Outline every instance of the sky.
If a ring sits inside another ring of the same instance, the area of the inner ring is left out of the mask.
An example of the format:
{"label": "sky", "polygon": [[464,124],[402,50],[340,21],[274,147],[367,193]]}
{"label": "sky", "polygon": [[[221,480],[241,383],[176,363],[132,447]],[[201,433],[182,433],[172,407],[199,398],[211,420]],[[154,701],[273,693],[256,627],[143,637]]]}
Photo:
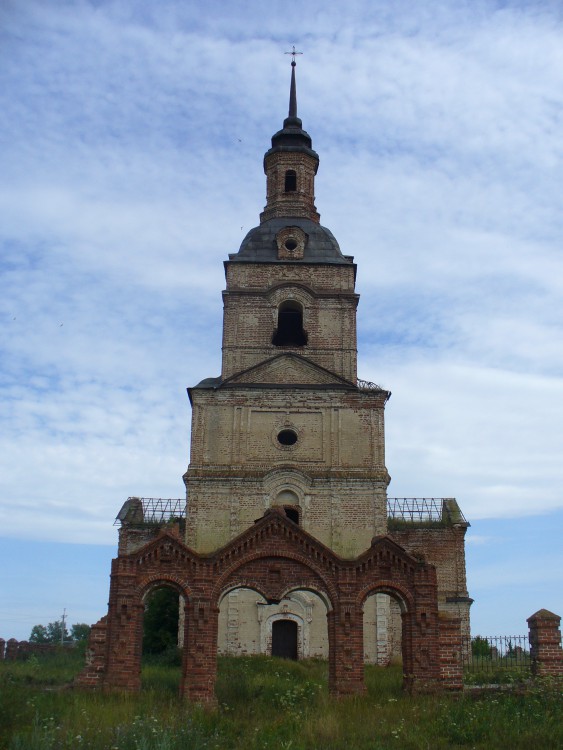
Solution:
{"label": "sky", "polygon": [[526,618],[542,607],[563,615],[563,347],[562,343],[563,7],[560,3],[509,1],[305,0],[301,3],[203,0],[3,0],[0,8],[0,637],[25,639],[34,624],[52,622],[66,610],[69,623],[97,621],[107,610],[110,560],[116,553],[115,516],[128,496],[180,498],[189,457],[190,410],[185,388],[220,372],[223,262],[238,246],[266,203],[262,157],[287,113],[292,44],[300,51],[297,70],[298,111],[320,157],[315,199],[322,220],[357,263],[359,376],[393,392],[386,409],[386,457],[392,497],[456,497],[469,523],[466,551],[473,634],[525,634]]}

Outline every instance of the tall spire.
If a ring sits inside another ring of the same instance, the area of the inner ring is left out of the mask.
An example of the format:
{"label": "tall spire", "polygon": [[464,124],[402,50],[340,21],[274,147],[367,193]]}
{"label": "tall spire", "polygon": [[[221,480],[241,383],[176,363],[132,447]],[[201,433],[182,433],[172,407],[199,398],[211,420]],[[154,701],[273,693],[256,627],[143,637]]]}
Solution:
{"label": "tall spire", "polygon": [[301,122],[297,116],[296,78],[295,77],[296,57],[298,55],[302,55],[303,53],[296,50],[293,44],[291,52],[285,52],[284,54],[292,56],[291,66],[292,68],[290,90],[289,111],[287,120],[284,123],[284,128],[289,121],[298,122],[301,127]]}
{"label": "tall spire", "polygon": [[296,63],[293,59],[291,63],[292,68],[290,89],[289,112],[288,114],[289,118],[297,118],[297,105],[296,88],[295,71]]}
{"label": "tall spire", "polygon": [[284,53],[292,55],[290,92],[288,117],[283,121],[283,128],[272,136],[271,147],[264,156],[264,168],[267,178],[267,204],[260,216],[261,223],[275,217],[302,217],[318,223],[320,218],[314,203],[314,178],[318,168],[319,158],[312,146],[311,136],[302,128],[302,121],[297,115],[297,97],[296,93],[295,56],[302,54],[293,47],[292,52]]}

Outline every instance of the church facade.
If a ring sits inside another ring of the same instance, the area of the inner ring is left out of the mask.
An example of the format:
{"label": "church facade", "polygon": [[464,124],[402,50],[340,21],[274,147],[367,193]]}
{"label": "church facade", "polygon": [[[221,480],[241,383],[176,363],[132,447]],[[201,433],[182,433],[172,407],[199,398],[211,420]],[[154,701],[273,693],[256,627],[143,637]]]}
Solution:
{"label": "church facade", "polygon": [[[191,456],[185,477],[187,500],[185,509],[177,503],[130,498],[122,508],[118,559],[114,560],[109,615],[94,628],[90,664],[83,676],[82,683],[136,687],[125,671],[139,667],[143,599],[158,585],[172,585],[181,596],[180,643],[185,650],[184,679],[191,697],[210,696],[193,675],[205,672],[216,653],[266,653],[293,658],[328,657],[332,692],[353,692],[359,689],[364,661],[384,663],[402,652],[406,683],[447,680],[444,661],[447,644],[469,633],[469,599],[466,586],[464,544],[467,523],[454,499],[387,499],[390,478],[385,463],[384,409],[391,393],[357,376],[356,313],[359,297],[355,290],[356,266],[351,256],[343,254],[333,234],[321,225],[313,194],[319,159],[297,113],[295,65],[293,61],[288,115],[264,157],[267,199],[260,221],[226,262],[221,376],[208,378],[188,390],[192,411]],[[135,643],[125,659],[127,633]]]}

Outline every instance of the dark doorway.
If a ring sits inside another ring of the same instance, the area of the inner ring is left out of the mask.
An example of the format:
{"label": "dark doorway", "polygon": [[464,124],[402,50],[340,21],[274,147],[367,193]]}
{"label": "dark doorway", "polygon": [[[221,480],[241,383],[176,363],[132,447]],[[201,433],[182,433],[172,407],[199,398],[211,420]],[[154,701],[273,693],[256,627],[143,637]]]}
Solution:
{"label": "dark doorway", "polygon": [[297,660],[298,656],[297,643],[297,623],[291,620],[283,619],[272,622],[272,656]]}

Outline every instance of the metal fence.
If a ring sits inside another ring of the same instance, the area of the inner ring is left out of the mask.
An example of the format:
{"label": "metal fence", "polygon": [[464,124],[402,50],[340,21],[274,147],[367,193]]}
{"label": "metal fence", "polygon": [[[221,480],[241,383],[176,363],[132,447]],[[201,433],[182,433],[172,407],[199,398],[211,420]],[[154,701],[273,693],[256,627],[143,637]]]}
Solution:
{"label": "metal fence", "polygon": [[154,524],[164,524],[173,519],[184,519],[186,515],[186,499],[143,498],[135,497],[129,497],[119,512],[114,525],[119,524],[137,525]]}
{"label": "metal fence", "polygon": [[510,636],[477,636],[463,640],[462,659],[466,682],[480,682],[484,683],[499,682],[508,682],[515,679],[521,679],[529,676],[531,669],[531,663],[529,639],[528,635],[514,635]]}

